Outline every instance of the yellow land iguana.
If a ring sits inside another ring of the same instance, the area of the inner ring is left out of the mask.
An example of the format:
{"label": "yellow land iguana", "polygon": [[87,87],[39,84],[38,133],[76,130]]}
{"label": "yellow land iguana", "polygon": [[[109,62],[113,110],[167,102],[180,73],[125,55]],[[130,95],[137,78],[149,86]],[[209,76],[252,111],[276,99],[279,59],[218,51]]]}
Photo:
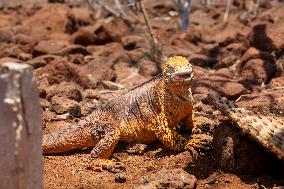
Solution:
{"label": "yellow land iguana", "polygon": [[43,135],[43,154],[52,154],[70,151],[81,148],[92,147],[91,157],[108,158],[112,153],[118,141],[135,142],[147,143],[159,140],[168,148],[172,150],[177,151],[189,149],[197,143],[202,142],[194,139],[188,140],[172,129],[183,119],[188,117],[188,123],[193,126],[193,100],[190,88],[194,77],[192,67],[186,58],[180,56],[176,56],[171,58],[164,64],[162,73],[151,80],[108,102],[103,105],[77,124],[64,130],[54,133]]}

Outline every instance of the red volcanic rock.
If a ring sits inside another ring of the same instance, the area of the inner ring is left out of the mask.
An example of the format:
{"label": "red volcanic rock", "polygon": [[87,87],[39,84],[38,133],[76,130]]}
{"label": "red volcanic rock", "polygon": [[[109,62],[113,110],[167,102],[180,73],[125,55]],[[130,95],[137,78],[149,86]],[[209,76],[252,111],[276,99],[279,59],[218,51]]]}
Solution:
{"label": "red volcanic rock", "polygon": [[266,51],[281,50],[283,50],[284,48],[284,35],[283,31],[280,31],[273,28],[269,25],[265,24],[258,24],[253,27],[248,36],[248,41],[249,45],[258,49]]}
{"label": "red volcanic rock", "polygon": [[241,68],[240,69],[240,77],[244,80],[253,82],[258,83],[264,83],[266,82],[273,77],[276,71],[276,65],[272,62],[260,59],[251,59]]}

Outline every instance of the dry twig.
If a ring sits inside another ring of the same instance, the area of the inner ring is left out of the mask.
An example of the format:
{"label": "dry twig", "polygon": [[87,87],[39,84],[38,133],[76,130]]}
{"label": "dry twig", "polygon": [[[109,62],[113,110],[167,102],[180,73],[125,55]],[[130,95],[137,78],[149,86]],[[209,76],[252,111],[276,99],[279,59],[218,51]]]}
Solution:
{"label": "dry twig", "polygon": [[146,10],[143,3],[143,0],[137,0],[138,4],[141,9],[141,11],[142,13],[150,35],[151,55],[152,60],[158,63],[160,63],[163,55],[162,54],[162,49],[159,43],[157,38],[155,37],[153,29],[150,23],[150,21]]}
{"label": "dry twig", "polygon": [[233,3],[233,0],[228,0],[227,2],[227,6],[224,14],[224,18],[223,19],[224,23],[227,23],[228,22],[228,18],[231,7]]}
{"label": "dry twig", "polygon": [[122,8],[121,4],[119,0],[115,0],[115,3],[117,8],[119,12],[118,12],[113,8],[110,6],[106,4],[104,0],[86,0],[86,2],[91,9],[95,12],[96,12],[94,7],[97,7],[94,5],[99,5],[99,6],[104,8],[105,9],[113,15],[122,19],[128,24],[130,24],[130,22],[127,17],[123,9]]}
{"label": "dry twig", "polygon": [[121,16],[127,19],[126,13],[124,11],[119,0],[115,0],[116,7],[117,7]]}

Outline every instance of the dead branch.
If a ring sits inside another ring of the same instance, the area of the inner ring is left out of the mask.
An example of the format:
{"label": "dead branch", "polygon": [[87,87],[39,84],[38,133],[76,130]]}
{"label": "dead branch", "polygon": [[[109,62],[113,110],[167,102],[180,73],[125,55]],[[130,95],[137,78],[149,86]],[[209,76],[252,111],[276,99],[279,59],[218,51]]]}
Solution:
{"label": "dead branch", "polygon": [[158,63],[160,63],[162,58],[162,50],[157,38],[155,36],[152,26],[151,26],[149,18],[146,10],[143,3],[143,0],[137,0],[138,2],[139,7],[140,5],[141,11],[142,13],[150,35],[151,54],[151,56],[152,60]]}
{"label": "dead branch", "polygon": [[227,1],[227,5],[224,15],[223,22],[226,23],[228,22],[228,18],[231,7],[233,3],[233,0],[229,0]]}
{"label": "dead branch", "polygon": [[124,20],[125,22],[126,20],[126,23],[130,25],[130,22],[127,17],[124,11],[123,10],[119,0],[115,0],[115,3],[117,7],[119,12],[118,12],[110,6],[106,4],[104,0],[86,0],[86,2],[91,9],[95,12],[96,12],[95,10],[96,4],[105,9],[109,12],[116,17],[118,17]]}
{"label": "dead branch", "polygon": [[125,18],[127,18],[126,14],[123,9],[119,0],[115,0],[116,7],[118,8],[120,15],[121,16]]}

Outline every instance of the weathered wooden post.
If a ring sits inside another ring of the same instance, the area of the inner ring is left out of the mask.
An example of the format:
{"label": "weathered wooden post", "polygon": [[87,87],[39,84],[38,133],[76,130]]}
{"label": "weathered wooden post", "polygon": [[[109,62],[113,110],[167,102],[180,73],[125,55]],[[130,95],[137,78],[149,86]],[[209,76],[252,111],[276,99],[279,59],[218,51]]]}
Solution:
{"label": "weathered wooden post", "polygon": [[39,103],[35,79],[33,75],[31,67],[25,64],[21,64],[9,62],[0,64],[0,189],[43,189],[43,172],[42,149],[41,145],[42,141],[41,124],[41,109]]}

